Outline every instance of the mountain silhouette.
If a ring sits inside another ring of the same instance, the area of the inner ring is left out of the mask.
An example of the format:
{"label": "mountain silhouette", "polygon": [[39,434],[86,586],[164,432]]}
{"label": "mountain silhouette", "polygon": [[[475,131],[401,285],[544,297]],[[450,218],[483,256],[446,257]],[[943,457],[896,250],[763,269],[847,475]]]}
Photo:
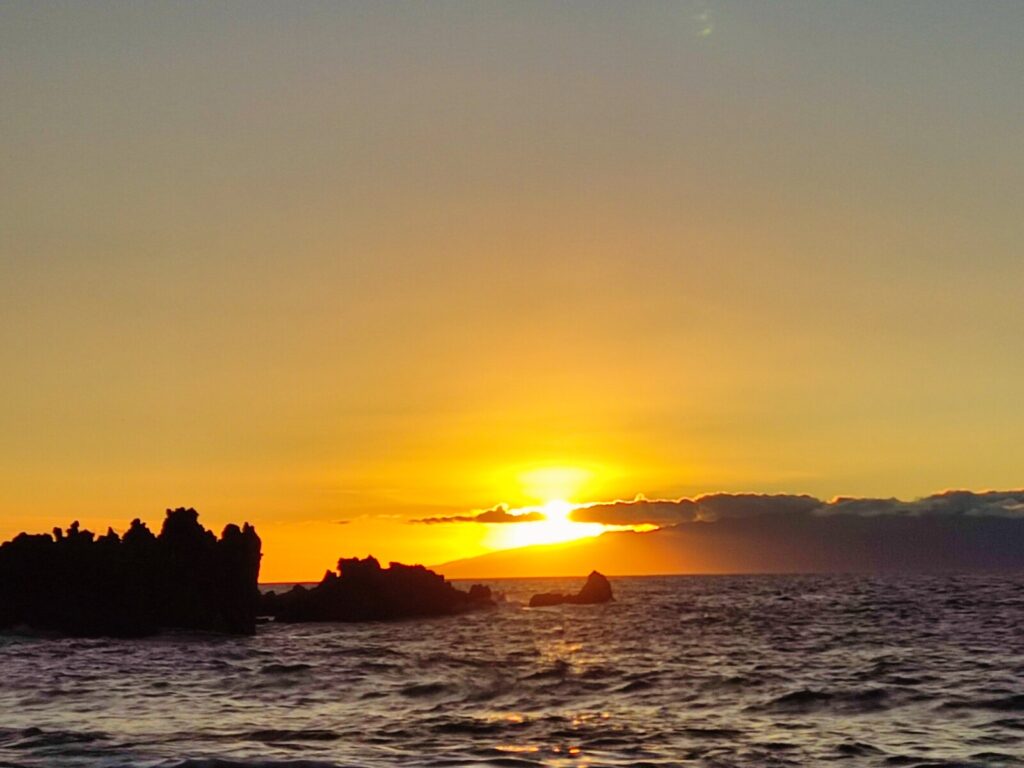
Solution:
{"label": "mountain silhouette", "polygon": [[582,576],[594,569],[613,575],[833,572],[898,572],[1007,571],[1024,569],[1024,517],[1005,514],[954,513],[946,514],[872,514],[840,513],[821,515],[805,509],[682,523],[650,532],[607,532],[600,536],[558,544],[534,546],[496,552],[433,566],[450,579],[534,576]]}

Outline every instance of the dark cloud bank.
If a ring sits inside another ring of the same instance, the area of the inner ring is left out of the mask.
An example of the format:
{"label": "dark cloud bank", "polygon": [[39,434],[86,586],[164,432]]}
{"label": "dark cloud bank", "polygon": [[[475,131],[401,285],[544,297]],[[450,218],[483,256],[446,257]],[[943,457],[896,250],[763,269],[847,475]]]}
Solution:
{"label": "dark cloud bank", "polygon": [[572,512],[576,521],[623,525],[656,524],[662,529],[649,533],[612,533],[567,545],[540,548],[530,553],[498,552],[444,570],[453,575],[470,570],[482,576],[522,569],[527,563],[545,572],[571,574],[594,569],[616,573],[718,573],[1024,570],[1024,494],[1023,490],[1003,492],[951,491],[908,502],[895,499],[838,498],[828,502],[804,495],[715,494],[690,499],[622,501],[592,505]]}
{"label": "dark cloud bank", "polygon": [[714,494],[676,500],[650,500],[639,498],[635,500],[593,504],[573,511],[571,518],[579,522],[597,522],[612,525],[634,525],[648,523],[664,526],[693,522],[712,522],[733,518],[757,518],[765,515],[815,518],[848,515],[865,517],[900,516],[911,518],[950,517],[984,518],[989,517],[1024,519],[1024,490],[996,492],[949,491],[909,502],[891,498],[862,498],[840,497],[826,502],[807,495]]}

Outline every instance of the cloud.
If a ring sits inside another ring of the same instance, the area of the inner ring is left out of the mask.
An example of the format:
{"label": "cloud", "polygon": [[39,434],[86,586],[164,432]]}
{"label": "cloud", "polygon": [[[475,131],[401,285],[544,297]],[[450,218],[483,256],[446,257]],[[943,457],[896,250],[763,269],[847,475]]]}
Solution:
{"label": "cloud", "polygon": [[[573,513],[575,519],[619,525],[655,524],[661,527],[653,532],[610,532],[568,546],[491,553],[470,563],[475,575],[499,575],[588,572],[592,569],[621,574],[696,573],[927,572],[1024,571],[1024,490],[974,492],[954,489],[909,501],[890,498],[837,497],[829,501],[795,495],[721,494],[673,500],[633,500],[590,505]],[[446,575],[468,574],[470,565],[445,570]]]}
{"label": "cloud", "polygon": [[546,518],[542,513],[534,511],[515,514],[508,511],[507,507],[502,505],[483,512],[474,517],[474,521],[480,523],[508,523],[531,522],[541,521]]}
{"label": "cloud", "polygon": [[499,524],[537,522],[546,519],[542,513],[536,511],[519,513],[513,513],[509,512],[507,505],[502,504],[474,515],[459,515],[430,517],[411,520],[410,523],[427,524],[468,523],[486,523]]}
{"label": "cloud", "polygon": [[909,513],[908,502],[902,502],[895,498],[871,498],[837,497],[830,502],[824,503],[815,511],[819,514],[849,514],[869,517],[885,514]]}
{"label": "cloud", "polygon": [[824,502],[806,495],[728,494],[719,493],[675,500],[650,500],[640,497],[632,501],[620,501],[590,505],[574,510],[570,515],[571,519],[578,522],[602,523],[608,525],[636,525],[651,524],[661,526],[668,526],[692,522],[709,522],[726,518],[755,516],[765,514],[776,514],[809,512],[820,507]]}
{"label": "cloud", "polygon": [[1024,517],[1024,490],[975,492],[963,490],[951,490],[910,501],[903,501],[893,498],[882,499],[837,497],[819,510],[820,514],[853,514],[865,516],[894,515],[905,515],[913,517],[935,516],[996,517]]}
{"label": "cloud", "polygon": [[895,498],[837,497],[828,502],[806,495],[731,494],[722,493],[672,500],[650,500],[640,497],[634,500],[594,504],[574,510],[569,517],[578,522],[594,522],[609,525],[634,525],[651,524],[663,527],[696,522],[709,522],[737,518],[752,518],[764,516],[823,516],[850,515],[862,517],[874,517],[886,515],[902,515],[910,517],[935,516],[1002,517],[1024,517],[1024,491],[993,491],[979,492],[952,490],[911,501],[902,501]]}
{"label": "cloud", "polygon": [[670,526],[685,522],[691,522],[697,519],[697,506],[691,499],[669,500],[656,500],[638,499],[634,501],[618,501],[607,503],[593,504],[573,510],[568,517],[573,521],[584,523],[599,523],[607,525],[630,525],[651,524],[661,526]]}

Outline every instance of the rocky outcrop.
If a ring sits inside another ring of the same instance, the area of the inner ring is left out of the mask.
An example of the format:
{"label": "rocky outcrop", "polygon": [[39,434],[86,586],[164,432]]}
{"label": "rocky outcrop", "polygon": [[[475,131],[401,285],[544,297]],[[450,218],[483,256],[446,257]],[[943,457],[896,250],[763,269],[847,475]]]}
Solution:
{"label": "rocky outcrop", "polygon": [[253,634],[259,595],[257,583],[261,556],[261,541],[252,526],[227,525],[220,538],[199,524],[196,510],[180,508],[168,511],[159,535],[155,535],[136,518],[122,537],[110,529],[98,538],[75,522],[65,531],[54,527],[52,534],[34,535],[23,533],[0,546],[0,630],[19,626],[77,636],[144,636],[167,628],[245,634]]}
{"label": "rocky outcrop", "polygon": [[270,591],[261,597],[260,613],[282,622],[346,622],[376,620],[388,620],[449,615],[494,605],[490,588],[476,584],[467,592],[457,589],[442,576],[420,565],[405,565],[392,562],[385,570],[374,557],[339,560],[336,573],[328,571],[318,585],[308,589],[299,585],[280,595]]}
{"label": "rocky outcrop", "polygon": [[614,599],[610,583],[606,577],[596,571],[592,571],[588,577],[586,582],[578,594],[572,595],[554,592],[537,594],[532,596],[529,603],[530,607],[540,607],[567,604],[592,604],[608,602]]}

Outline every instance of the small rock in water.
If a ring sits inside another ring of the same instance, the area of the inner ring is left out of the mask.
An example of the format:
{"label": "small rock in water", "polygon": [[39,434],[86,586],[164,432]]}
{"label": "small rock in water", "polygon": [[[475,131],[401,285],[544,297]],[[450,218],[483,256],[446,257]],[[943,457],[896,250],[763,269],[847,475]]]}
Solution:
{"label": "small rock in water", "polygon": [[540,607],[564,604],[592,604],[608,602],[614,599],[610,583],[606,577],[596,571],[592,571],[580,592],[575,595],[551,592],[537,594],[532,596],[529,603],[530,607]]}

